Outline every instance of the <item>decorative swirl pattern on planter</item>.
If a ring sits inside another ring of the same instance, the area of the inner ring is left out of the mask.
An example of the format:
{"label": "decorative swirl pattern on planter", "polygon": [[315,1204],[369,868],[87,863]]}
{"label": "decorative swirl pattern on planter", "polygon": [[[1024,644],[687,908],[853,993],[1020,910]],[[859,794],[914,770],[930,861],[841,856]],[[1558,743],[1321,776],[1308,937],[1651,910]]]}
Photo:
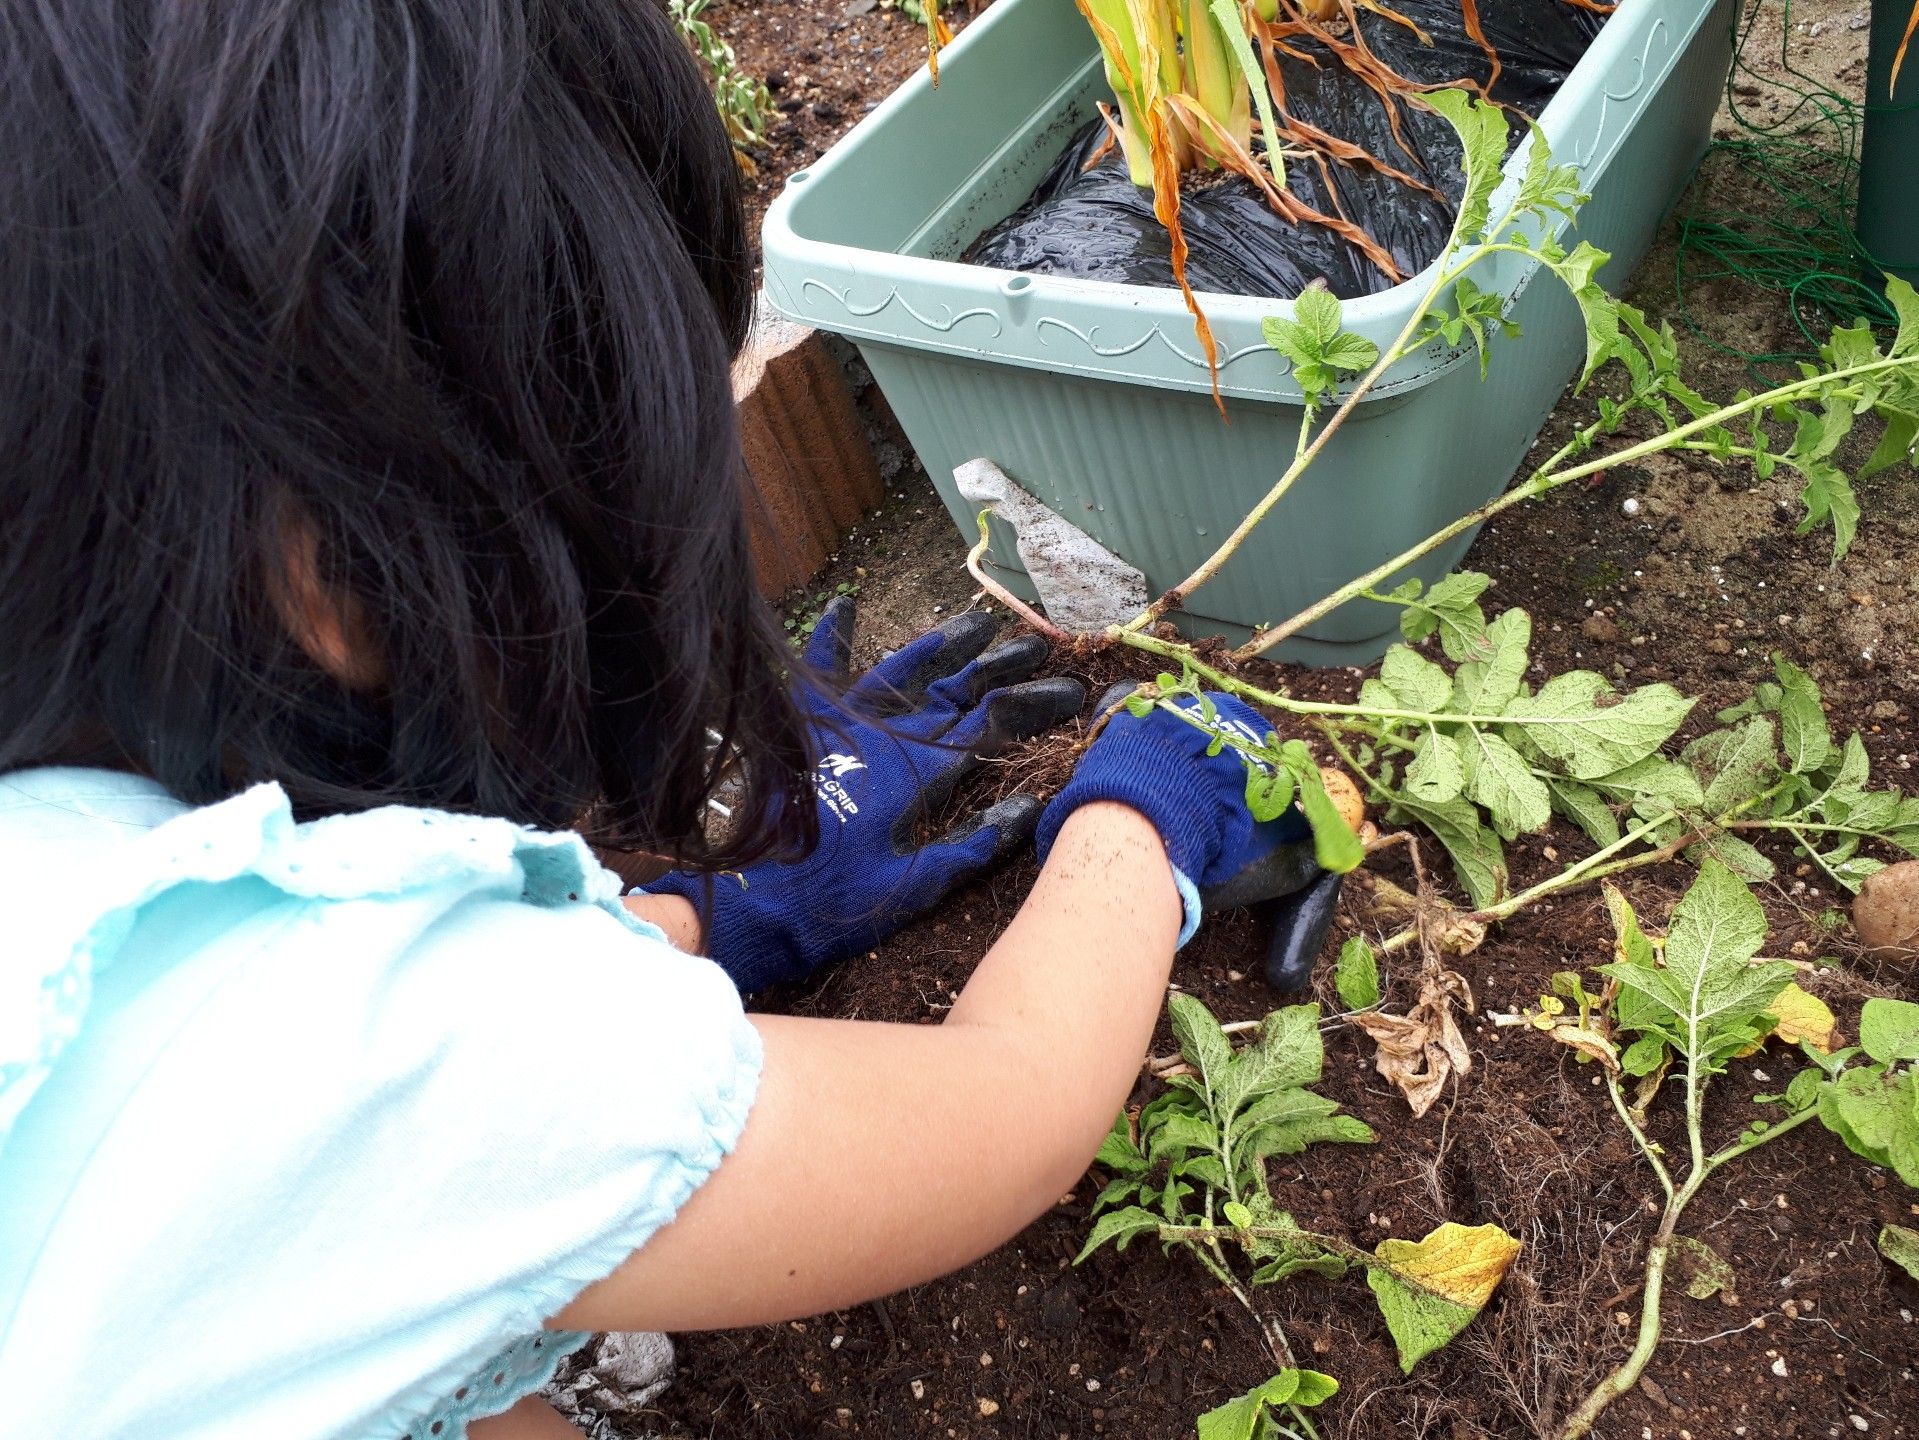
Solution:
{"label": "decorative swirl pattern on planter", "polygon": [[951,307],[942,307],[949,317],[943,323],[923,315],[901,296],[897,287],[890,289],[885,297],[876,304],[862,308],[848,299],[849,291],[838,290],[815,278],[807,277],[802,280],[802,289],[816,289],[832,297],[849,316],[861,319],[869,318],[882,312],[894,304],[926,329],[943,334],[951,331],[965,320],[978,316],[986,317],[994,323],[991,338],[998,338],[1003,330],[1003,322],[994,308],[982,305],[953,314]]}
{"label": "decorative swirl pattern on planter", "polygon": [[[1037,319],[1035,329],[1042,332],[1049,327],[1067,332],[1080,342],[1090,353],[1101,358],[1114,358],[1134,353],[1156,338],[1175,357],[1197,368],[1206,368],[1205,356],[1197,350],[1189,351],[1171,340],[1156,322],[1134,340],[1115,346],[1102,346],[1097,339],[1101,326],[1095,325],[1083,330],[1068,322],[1049,316]],[[1218,368],[1223,369],[1252,354],[1272,353],[1263,341],[1221,355]],[[1041,344],[1046,343],[1042,333]]]}
{"label": "decorative swirl pattern on planter", "polygon": [[1622,92],[1615,92],[1609,88],[1602,89],[1602,99],[1596,120],[1586,132],[1579,152],[1573,161],[1582,171],[1590,166],[1601,142],[1609,136],[1608,119],[1614,105],[1633,101],[1646,86],[1652,68],[1650,63],[1656,49],[1661,60],[1671,59],[1673,52],[1672,31],[1667,19],[1659,18],[1652,22],[1644,48],[1637,54],[1637,72],[1631,85]]}

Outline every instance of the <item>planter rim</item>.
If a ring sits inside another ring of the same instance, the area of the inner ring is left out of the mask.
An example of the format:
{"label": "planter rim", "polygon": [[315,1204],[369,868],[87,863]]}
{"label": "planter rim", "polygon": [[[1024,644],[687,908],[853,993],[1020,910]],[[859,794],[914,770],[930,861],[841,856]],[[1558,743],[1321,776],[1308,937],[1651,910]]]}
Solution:
{"label": "planter rim", "polygon": [[[924,66],[812,165],[793,174],[768,212],[764,233],[766,292],[775,309],[788,316],[862,341],[903,345],[1168,389],[1207,392],[1212,384],[1187,310],[1178,290],[1014,271],[911,253],[958,194],[922,218],[900,250],[818,240],[802,233],[796,212],[808,191],[858,171],[864,142],[912,109],[942,102]],[[1643,91],[1658,87],[1716,8],[1711,0],[1624,0],[1538,120],[1557,160],[1573,163],[1587,176],[1602,170],[1624,137],[1625,126],[1608,123],[1612,110],[1630,111]],[[1285,362],[1270,352],[1259,332],[1264,317],[1292,314],[1293,300],[1196,292],[1218,342],[1220,391],[1226,397],[1297,404],[1302,397]],[[1342,302],[1346,327],[1384,346],[1394,338],[1434,275],[1436,263],[1396,286]],[[1016,23],[1023,5],[1061,4],[1066,0],[999,0],[941,54],[947,84],[964,75],[999,28]],[[1373,392],[1381,399],[1424,386],[1458,365],[1477,362],[1472,348],[1436,342],[1399,363]],[[1502,254],[1482,264],[1475,280],[1512,304],[1538,274],[1538,262]],[[1038,113],[1055,114],[1087,83],[1097,52],[1072,67]],[[1503,181],[1492,202],[1496,214],[1522,181],[1527,147],[1523,143],[1507,161]],[[1100,330],[1124,316],[1128,335],[1116,344],[1103,344]],[[937,293],[937,302],[916,307],[914,297]],[[821,276],[858,280],[837,287]]]}

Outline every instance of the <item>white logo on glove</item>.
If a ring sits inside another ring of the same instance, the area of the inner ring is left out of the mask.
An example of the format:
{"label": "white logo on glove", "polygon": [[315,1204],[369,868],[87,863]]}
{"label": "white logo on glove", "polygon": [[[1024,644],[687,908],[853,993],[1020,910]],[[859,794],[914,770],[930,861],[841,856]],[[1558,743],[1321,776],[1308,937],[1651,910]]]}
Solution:
{"label": "white logo on glove", "polygon": [[853,755],[840,753],[829,753],[822,758],[815,770],[815,787],[818,797],[841,824],[845,824],[849,818],[858,814],[858,805],[839,781],[844,776],[867,768],[863,761]]}

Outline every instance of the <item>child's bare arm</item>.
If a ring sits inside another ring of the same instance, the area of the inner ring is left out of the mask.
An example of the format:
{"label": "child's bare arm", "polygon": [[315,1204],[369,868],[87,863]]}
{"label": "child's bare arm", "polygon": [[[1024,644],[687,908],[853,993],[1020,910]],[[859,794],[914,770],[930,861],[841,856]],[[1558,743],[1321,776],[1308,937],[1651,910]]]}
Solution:
{"label": "child's bare arm", "polygon": [[582,1432],[568,1422],[541,1397],[531,1396],[501,1414],[470,1423],[466,1432],[469,1440],[584,1440]]}
{"label": "child's bare arm", "polygon": [[704,954],[702,928],[698,912],[690,902],[677,896],[665,895],[634,894],[625,898],[624,905],[634,915],[659,927],[670,944],[689,954]]}
{"label": "child's bare arm", "polygon": [[737,1149],[669,1224],[609,1278],[591,1287],[553,1321],[564,1328],[680,1330],[750,1325],[840,1308],[945,1274],[1004,1243],[1077,1181],[1129,1091],[1161,1005],[1183,911],[1155,826],[1130,809],[1105,803],[1085,806],[1070,816],[1029,901],[981,963],[945,1022],[938,1028],[756,1016],[767,1052],[759,1094]]}

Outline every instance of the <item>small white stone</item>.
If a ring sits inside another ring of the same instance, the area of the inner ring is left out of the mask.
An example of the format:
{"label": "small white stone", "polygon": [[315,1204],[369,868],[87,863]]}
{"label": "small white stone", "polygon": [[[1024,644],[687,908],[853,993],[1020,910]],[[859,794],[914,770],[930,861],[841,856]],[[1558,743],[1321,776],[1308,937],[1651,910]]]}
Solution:
{"label": "small white stone", "polygon": [[916,1379],[910,1382],[910,1391],[915,1401],[923,1401],[925,1397],[925,1386],[923,1381]]}
{"label": "small white stone", "polygon": [[1848,1416],[1849,1422],[1856,1431],[1865,1432],[1869,1430],[1869,1422],[1861,1415],[1855,1413]]}
{"label": "small white stone", "polygon": [[1090,1392],[1096,1392],[1101,1389],[1101,1383],[1098,1379],[1090,1378],[1085,1381],[1085,1388]]}
{"label": "small white stone", "polygon": [[1636,497],[1628,497],[1623,502],[1621,508],[1623,513],[1631,518],[1640,514],[1642,509],[1641,501]]}
{"label": "small white stone", "polygon": [[1774,1376],[1785,1377],[1789,1374],[1785,1358],[1782,1356],[1775,1359],[1770,1368]]}

